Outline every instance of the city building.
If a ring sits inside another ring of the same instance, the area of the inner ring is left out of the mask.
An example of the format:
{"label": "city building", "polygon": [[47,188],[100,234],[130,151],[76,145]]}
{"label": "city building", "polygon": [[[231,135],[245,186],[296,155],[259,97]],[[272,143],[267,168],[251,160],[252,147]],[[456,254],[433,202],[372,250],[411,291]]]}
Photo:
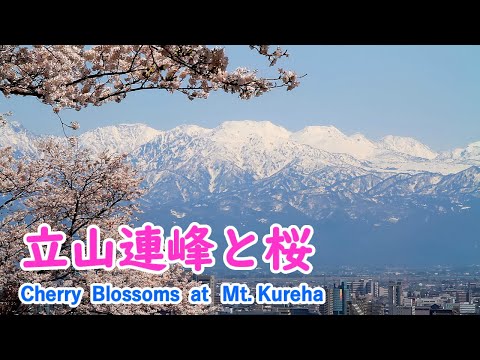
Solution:
{"label": "city building", "polygon": [[371,300],[367,305],[366,311],[366,315],[385,315],[386,311],[386,307],[384,303],[380,301],[376,300]]}
{"label": "city building", "polygon": [[429,307],[435,304],[441,304],[441,299],[438,297],[434,297],[432,298],[417,298],[415,302],[416,306],[422,307],[424,306]]}
{"label": "city building", "polygon": [[394,308],[393,306],[393,310],[391,314],[392,315],[415,315],[415,306],[395,306]]}
{"label": "city building", "polygon": [[411,298],[405,298],[404,296],[403,302],[403,306],[407,306],[411,307],[415,305],[415,299]]}
{"label": "city building", "polygon": [[476,304],[462,303],[460,304],[459,305],[459,314],[462,315],[472,315],[476,314]]}
{"label": "city building", "polygon": [[297,307],[295,308],[291,308],[290,311],[290,315],[312,315],[312,314],[308,308]]}
{"label": "city building", "polygon": [[373,281],[372,279],[368,279],[365,285],[365,294],[369,294],[376,298],[379,297],[379,285],[377,281]]}
{"label": "city building", "polygon": [[415,315],[430,315],[431,308],[428,306],[415,306]]}
{"label": "city building", "polygon": [[211,297],[212,301],[211,305],[216,305],[220,304],[220,295],[216,288],[215,276],[211,275],[201,275],[193,274],[193,280],[199,282],[203,285],[204,284],[206,284],[210,287],[211,291]]}
{"label": "city building", "polygon": [[456,302],[459,303],[468,302],[468,295],[467,291],[463,290],[457,290],[456,293]]}
{"label": "city building", "polygon": [[388,288],[382,287],[379,286],[379,295],[377,296],[382,297],[387,297],[388,295]]}
{"label": "city building", "polygon": [[333,288],[328,288],[324,287],[325,293],[325,302],[326,303],[319,305],[319,311],[321,315],[333,315]]}
{"label": "city building", "polygon": [[365,315],[365,311],[364,310],[362,305],[358,303],[354,303],[350,301],[348,302],[349,310],[349,315]]}
{"label": "city building", "polygon": [[441,305],[435,304],[430,307],[430,315],[453,315],[453,310],[451,309],[445,309],[440,306]]}
{"label": "city building", "polygon": [[476,283],[471,282],[468,284],[467,291],[467,302],[471,303],[469,304],[473,303],[473,296],[476,291]]}
{"label": "city building", "polygon": [[333,315],[348,315],[348,303],[351,299],[350,294],[350,287],[348,283],[342,282],[340,286],[334,284],[333,293]]}
{"label": "city building", "polygon": [[396,283],[392,281],[390,281],[388,285],[388,303],[389,313],[392,314],[392,310],[397,306],[402,306],[403,304],[403,290],[401,281],[397,281]]}
{"label": "city building", "polygon": [[351,295],[355,295],[355,297],[357,297],[366,293],[366,283],[364,279],[361,279],[357,281],[352,281],[350,284],[350,291]]}
{"label": "city building", "polygon": [[398,306],[402,306],[403,304],[403,289],[401,281],[397,281],[396,286],[395,296],[396,298],[396,305]]}

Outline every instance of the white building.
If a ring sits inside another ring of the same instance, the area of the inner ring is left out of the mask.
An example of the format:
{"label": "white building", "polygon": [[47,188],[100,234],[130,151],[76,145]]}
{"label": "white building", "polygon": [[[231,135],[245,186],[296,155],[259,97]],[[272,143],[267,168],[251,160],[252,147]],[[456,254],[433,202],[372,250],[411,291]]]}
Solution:
{"label": "white building", "polygon": [[434,304],[441,305],[442,303],[441,299],[439,297],[435,297],[433,298],[417,298],[415,304],[417,305],[415,306],[423,307],[428,306],[428,307]]}
{"label": "white building", "polygon": [[459,305],[459,311],[460,315],[475,314],[476,314],[476,304],[462,303],[460,304]]}

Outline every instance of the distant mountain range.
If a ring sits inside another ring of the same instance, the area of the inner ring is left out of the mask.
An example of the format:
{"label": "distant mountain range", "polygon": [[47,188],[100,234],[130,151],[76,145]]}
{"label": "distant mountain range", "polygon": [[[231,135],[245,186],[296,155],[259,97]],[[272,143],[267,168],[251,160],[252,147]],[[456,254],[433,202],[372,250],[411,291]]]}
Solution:
{"label": "distant mountain range", "polygon": [[[242,121],[228,121],[213,129],[207,129],[194,125],[180,126],[168,131],[159,131],[142,124],[107,126],[79,135],[79,145],[98,151],[128,152],[130,161],[142,170],[148,191],[143,203],[144,211],[139,221],[153,221],[167,228],[174,224],[185,225],[192,221],[208,222],[221,237],[225,225],[233,224],[245,231],[253,229],[264,233],[273,222],[289,225],[313,224],[318,236],[317,262],[348,263],[378,262],[383,264],[442,263],[468,263],[480,260],[479,237],[480,221],[480,141],[461,149],[438,153],[413,138],[388,135],[379,141],[373,141],[360,134],[348,136],[332,126],[310,126],[293,133],[270,122]],[[0,146],[13,146],[19,154],[35,154],[34,140],[38,137],[28,132],[16,122],[0,129]]]}

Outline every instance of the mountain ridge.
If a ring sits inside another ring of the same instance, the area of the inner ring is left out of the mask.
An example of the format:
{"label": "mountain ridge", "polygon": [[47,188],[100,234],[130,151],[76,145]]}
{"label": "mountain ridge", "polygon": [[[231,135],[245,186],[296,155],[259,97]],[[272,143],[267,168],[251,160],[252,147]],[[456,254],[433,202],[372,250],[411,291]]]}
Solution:
{"label": "mountain ridge", "polygon": [[[139,222],[148,221],[165,225],[187,225],[192,221],[207,223],[217,230],[233,224],[243,231],[254,230],[265,231],[271,223],[292,224],[312,224],[320,230],[321,261],[338,261],[340,254],[349,253],[349,262],[361,253],[367,261],[374,254],[389,259],[395,259],[394,249],[406,259],[411,255],[406,248],[419,248],[429,252],[439,243],[452,251],[451,241],[458,243],[457,258],[473,259],[477,245],[474,235],[480,231],[478,217],[480,206],[480,160],[476,160],[478,141],[461,150],[437,154],[413,138],[387,136],[377,142],[371,141],[361,134],[347,136],[333,126],[309,127],[298,132],[291,132],[270,122],[227,122],[213,129],[206,129],[196,125],[182,125],[166,131],[153,129],[143,124],[128,124],[105,127],[78,136],[80,146],[89,147],[95,152],[106,150],[128,153],[128,160],[141,171],[147,192],[140,202],[145,215],[139,215]],[[20,154],[35,153],[34,140],[41,139],[15,124],[0,130],[0,146],[12,146]],[[353,157],[356,142],[365,152]],[[436,259],[448,259],[448,253],[439,250]],[[345,146],[343,153],[328,151],[324,148],[341,150]],[[403,240],[406,247],[398,247]]]}
{"label": "mountain ridge", "polygon": [[[235,132],[258,134],[258,129],[268,129],[283,137],[295,141],[301,139],[302,135],[323,135],[334,140],[348,139],[352,142],[364,142],[368,146],[379,147],[385,150],[390,150],[412,156],[431,160],[437,157],[441,159],[460,158],[461,155],[471,154],[480,159],[480,141],[470,143],[464,148],[459,148],[441,152],[435,152],[426,145],[411,137],[387,135],[378,141],[371,140],[361,133],[350,135],[345,134],[333,125],[309,125],[298,131],[291,131],[270,121],[242,120],[229,120],[213,128],[206,128],[193,124],[183,124],[168,130],[159,130],[143,123],[124,123],[116,125],[108,125],[87,131],[78,136],[84,143],[102,134],[110,137],[112,141],[119,140],[129,134],[121,134],[128,131],[133,134],[143,132],[144,138],[133,145],[138,147],[164,133],[174,133],[178,131],[189,132],[193,134],[213,134],[218,137],[218,133],[227,132],[227,136]],[[7,125],[0,128],[0,134],[6,130],[12,132],[24,132],[34,137],[42,137],[33,134],[27,130],[18,122],[10,121]],[[321,144],[316,147],[329,152],[350,154],[360,159],[364,159],[361,152],[355,152],[339,148],[334,151],[328,148],[328,144]],[[312,146],[312,144],[305,140],[299,142]],[[0,146],[6,146],[5,141],[0,141]],[[249,130],[253,127],[257,128],[257,132]],[[271,134],[263,132],[262,136]],[[409,149],[418,146],[418,149]],[[107,144],[102,145],[107,148]],[[73,131],[72,136],[76,135]]]}

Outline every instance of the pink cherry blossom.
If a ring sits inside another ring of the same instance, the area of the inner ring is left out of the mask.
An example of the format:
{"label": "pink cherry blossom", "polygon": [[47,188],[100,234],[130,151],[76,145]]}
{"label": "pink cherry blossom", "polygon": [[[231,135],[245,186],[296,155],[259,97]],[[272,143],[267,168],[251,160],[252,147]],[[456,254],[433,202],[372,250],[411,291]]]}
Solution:
{"label": "pink cherry blossom", "polygon": [[[198,98],[207,98],[211,91],[221,90],[237,95],[244,100],[264,94],[274,88],[285,87],[290,90],[299,85],[296,73],[281,70],[279,76],[267,77],[259,77],[256,71],[241,67],[232,71],[227,69],[229,61],[224,49],[220,47],[210,48],[204,45],[99,45],[88,47],[81,45],[35,45],[30,47],[9,45],[0,45],[0,91],[6,96],[15,95],[32,96],[51,106],[57,114],[62,108],[72,108],[78,110],[91,104],[99,106],[109,101],[121,102],[128,93],[141,90],[158,89],[174,92],[181,92],[191,100]],[[279,59],[288,56],[287,52],[278,47],[271,52],[268,45],[251,45],[250,48],[268,60],[270,66],[274,66]]]}
{"label": "pink cherry blossom", "polygon": [[154,274],[128,269],[116,269],[112,271],[96,270],[77,270],[73,268],[45,271],[22,271],[18,264],[21,259],[28,256],[28,250],[22,240],[26,233],[35,231],[41,223],[48,223],[53,230],[65,233],[66,238],[59,255],[71,257],[71,243],[76,240],[86,240],[86,233],[89,225],[97,225],[105,238],[118,238],[118,225],[130,224],[133,215],[138,209],[137,201],[144,192],[139,186],[142,180],[135,169],[127,162],[125,155],[115,155],[105,152],[95,155],[89,150],[70,146],[65,140],[42,140],[38,145],[40,152],[39,159],[15,158],[11,148],[0,149],[0,220],[0,259],[0,286],[3,290],[0,309],[0,313],[31,313],[33,307],[19,303],[16,292],[21,284],[27,282],[38,282],[45,286],[82,286],[85,290],[83,301],[76,309],[58,305],[53,307],[54,314],[201,314],[213,311],[214,307],[203,305],[193,305],[186,301],[173,305],[92,305],[88,299],[89,284],[97,282],[110,283],[116,286],[143,287],[176,286],[182,290],[184,299],[188,299],[188,289],[200,284],[192,279],[192,273],[186,271],[179,265],[172,266],[163,274]]}

